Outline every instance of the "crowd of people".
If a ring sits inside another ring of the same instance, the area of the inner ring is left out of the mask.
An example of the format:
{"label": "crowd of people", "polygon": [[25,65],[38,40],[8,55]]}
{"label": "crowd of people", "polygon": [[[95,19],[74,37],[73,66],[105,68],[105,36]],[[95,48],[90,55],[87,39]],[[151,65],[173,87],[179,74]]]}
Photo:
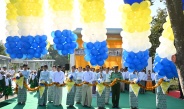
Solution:
{"label": "crowd of people", "polygon": [[[119,107],[119,103],[120,93],[124,93],[129,92],[130,105],[131,109],[137,109],[138,107],[138,100],[134,93],[129,85],[121,82],[117,82],[116,84],[111,87],[105,87],[104,91],[100,94],[95,90],[97,90],[96,86],[91,86],[87,84],[92,84],[96,82],[106,82],[104,83],[109,84],[115,79],[121,79],[126,80],[133,81],[137,78],[144,87],[148,81],[152,81],[152,85],[155,85],[155,73],[148,70],[148,73],[144,70],[140,72],[131,72],[133,73],[128,72],[127,68],[122,68],[119,70],[118,66],[111,68],[100,67],[99,69],[91,68],[88,64],[85,68],[79,67],[77,68],[74,66],[71,67],[71,71],[67,72],[65,72],[65,68],[60,66],[52,66],[52,70],[50,72],[47,65],[41,66],[41,68],[37,70],[39,71],[33,70],[31,71],[28,67],[28,65],[24,64],[17,72],[24,76],[24,80],[28,85],[29,83],[30,88],[34,88],[44,83],[50,83],[55,82],[53,83],[61,84],[65,83],[66,79],[68,78],[78,84],[84,82],[86,83],[81,86],[83,87],[79,87],[74,85],[71,89],[67,94],[66,103],[69,107],[73,107],[73,106],[76,101],[76,104],[80,104],[85,107],[91,107],[92,99],[92,95],[95,94],[97,95],[97,104],[98,108],[102,109],[106,107],[104,106],[109,104],[109,99],[111,91],[112,93],[112,108],[117,108]],[[39,106],[43,106],[47,105],[47,102],[53,102],[53,105],[58,106],[62,105],[61,102],[64,98],[62,97],[62,93],[63,87],[57,87],[56,85],[52,85],[54,86],[45,87],[44,92],[42,96],[41,97],[39,92],[38,95],[38,104]],[[3,67],[0,72],[0,97],[1,97],[5,96],[5,100],[7,100],[9,95],[13,94],[12,87],[12,79],[14,74],[15,76],[15,69],[14,71],[12,67],[9,71],[5,68],[7,67]],[[18,88],[18,104],[23,106],[26,102],[27,98],[27,91],[26,87],[23,86],[23,88]],[[146,92],[145,89],[140,88],[140,93],[143,94]],[[153,93],[155,93],[155,90],[153,90]]]}

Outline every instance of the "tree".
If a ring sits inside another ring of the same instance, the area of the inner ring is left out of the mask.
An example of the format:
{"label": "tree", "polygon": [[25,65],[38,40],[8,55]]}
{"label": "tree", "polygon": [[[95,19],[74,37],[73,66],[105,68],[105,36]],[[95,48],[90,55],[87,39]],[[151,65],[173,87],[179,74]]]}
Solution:
{"label": "tree", "polygon": [[52,44],[48,50],[49,54],[49,56],[50,58],[55,60],[54,64],[57,65],[62,65],[62,66],[66,64],[69,64],[68,56],[63,56],[59,55],[57,51],[55,50],[54,49]]}
{"label": "tree", "polygon": [[151,35],[149,37],[151,44],[152,42],[152,47],[150,49],[150,56],[153,57],[154,57],[156,52],[156,48],[160,45],[159,38],[161,36],[163,29],[162,25],[166,22],[166,19],[164,19],[168,16],[167,15],[166,9],[158,9],[157,11],[157,15],[153,17],[153,19],[151,25],[152,25],[151,30]]}
{"label": "tree", "polygon": [[5,48],[2,42],[0,42],[0,55],[2,55],[6,56],[5,49]]}
{"label": "tree", "polygon": [[173,30],[175,38],[175,46],[177,51],[176,58],[176,64],[177,66],[180,70],[179,76],[181,87],[182,85],[182,90],[184,94],[184,16],[182,6],[183,8],[183,4],[182,1],[184,0],[166,0],[166,4],[170,19],[171,23],[171,26]]}

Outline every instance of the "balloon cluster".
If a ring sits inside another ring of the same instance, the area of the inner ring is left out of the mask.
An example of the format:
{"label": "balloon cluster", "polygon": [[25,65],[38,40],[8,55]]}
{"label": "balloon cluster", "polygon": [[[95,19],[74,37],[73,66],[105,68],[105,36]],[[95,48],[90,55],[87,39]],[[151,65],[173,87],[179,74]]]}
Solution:
{"label": "balloon cluster", "polygon": [[77,39],[77,35],[73,33],[73,32],[69,30],[65,30],[61,31],[59,30],[54,31],[52,32],[52,36],[54,39],[53,38],[54,45],[54,49],[57,50],[59,51],[57,52],[61,55],[64,55],[73,54],[76,47],[77,49],[78,47],[78,45],[76,41]]}
{"label": "balloon cluster", "polygon": [[39,58],[46,54],[48,53],[46,52],[48,52],[46,48],[47,44],[46,39],[47,41],[47,37],[45,35],[41,36],[38,35],[34,37],[32,36],[21,36],[21,38],[17,36],[8,36],[6,39],[5,48],[6,46],[6,51],[10,56],[13,59],[17,58],[19,59],[23,59],[27,58],[30,59],[35,58]]}
{"label": "balloon cluster", "polygon": [[149,53],[148,49],[151,47],[151,44],[148,37],[151,33],[150,28],[150,23],[152,19],[151,14],[150,6],[150,2],[149,1],[137,0],[124,0],[124,4],[119,8],[122,13],[122,27],[123,31],[121,33],[122,39],[123,37],[123,42],[122,46],[123,48],[123,52],[122,56],[124,60],[124,66],[128,67],[129,72],[137,71],[141,71],[143,69],[148,65]]}
{"label": "balloon cluster", "polygon": [[107,54],[108,50],[106,41],[100,42],[96,41],[98,42],[92,43],[93,42],[84,43],[83,45],[85,50],[84,51],[86,55],[85,54],[85,59],[86,61],[90,61],[91,65],[94,66],[98,65],[101,66],[105,63],[104,62],[108,57],[108,52]]}
{"label": "balloon cluster", "polygon": [[76,47],[77,49],[78,45],[76,41],[77,39],[77,35],[72,32],[72,31],[76,29],[74,26],[74,16],[73,12],[74,4],[74,0],[49,0],[49,6],[51,7],[50,12],[52,18],[51,18],[53,22],[53,27],[52,25],[54,31],[50,34],[52,35],[54,39],[53,38],[54,45],[54,49],[57,50],[60,55],[64,55],[73,54]]}
{"label": "balloon cluster", "polygon": [[168,58],[162,58],[157,55],[156,54],[154,62],[154,66],[153,70],[159,74],[157,75],[164,76],[165,76],[169,79],[173,78],[174,77],[178,77],[177,70],[175,65],[172,61],[167,59]]}
{"label": "balloon cluster", "polygon": [[164,31],[163,29],[162,35],[159,39],[160,43],[159,47],[156,50],[156,54],[153,66],[154,66],[154,71],[158,73],[158,75],[163,76],[165,76],[170,79],[174,77],[178,77],[176,67],[174,63],[172,61],[172,57],[175,53],[176,55],[176,49],[174,45],[174,37],[173,30],[172,30],[170,22],[169,17],[166,18],[166,23],[163,24]]}
{"label": "balloon cluster", "polygon": [[105,63],[104,62],[108,57],[107,51],[108,51],[106,40],[107,38],[107,34],[106,36],[107,31],[104,23],[105,19],[105,14],[106,12],[105,7],[104,0],[81,0],[79,1],[80,5],[80,8],[81,18],[83,25],[81,33],[82,35],[82,39],[84,42],[85,56],[85,60],[88,61],[94,66],[98,65],[101,66]]}
{"label": "balloon cluster", "polygon": [[149,59],[149,51],[147,50],[142,52],[142,51],[137,52],[139,53],[129,52],[125,50],[123,52],[123,57],[124,63],[123,61],[124,66],[129,68],[129,70],[128,68],[129,72],[138,71],[140,71],[145,68],[145,66],[149,65],[148,64],[147,60]]}
{"label": "balloon cluster", "polygon": [[[7,25],[7,30],[9,34],[7,36],[5,47],[6,47],[6,51],[10,56],[13,59],[17,58],[19,59],[23,59],[27,58],[29,59],[36,58],[40,58],[48,52],[47,49],[47,37],[48,36],[44,35],[43,29],[44,28],[43,11],[43,0],[10,0],[7,5],[7,19],[9,23],[9,25]],[[16,27],[13,25],[17,25]],[[14,32],[11,31],[13,30]],[[17,27],[18,25],[18,29]]]}
{"label": "balloon cluster", "polygon": [[146,31],[150,29],[150,24],[152,20],[151,14],[150,3],[149,1],[135,0],[124,0],[125,4],[120,7],[120,11],[122,12],[122,16],[123,18],[121,22],[123,30],[131,33],[136,32],[141,32]]}

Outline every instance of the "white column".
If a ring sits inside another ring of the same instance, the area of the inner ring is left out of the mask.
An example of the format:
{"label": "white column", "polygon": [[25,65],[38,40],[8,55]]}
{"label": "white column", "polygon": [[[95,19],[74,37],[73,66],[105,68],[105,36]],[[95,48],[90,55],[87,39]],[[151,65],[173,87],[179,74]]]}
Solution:
{"label": "white column", "polygon": [[146,72],[148,72],[148,70],[151,70],[151,73],[153,69],[152,58],[153,57],[149,57],[148,62],[148,66],[146,68]]}
{"label": "white column", "polygon": [[70,57],[70,67],[75,65],[75,54],[71,54]]}

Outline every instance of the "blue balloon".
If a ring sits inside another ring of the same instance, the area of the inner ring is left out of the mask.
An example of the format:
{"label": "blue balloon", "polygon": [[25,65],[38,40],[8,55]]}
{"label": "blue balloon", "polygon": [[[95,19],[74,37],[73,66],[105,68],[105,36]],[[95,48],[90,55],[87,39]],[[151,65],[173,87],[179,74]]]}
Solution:
{"label": "blue balloon", "polygon": [[137,60],[136,57],[133,61],[133,63],[138,65],[141,64],[138,58]]}
{"label": "blue balloon", "polygon": [[47,49],[43,49],[42,53],[41,54],[45,55],[49,52],[48,51]]}
{"label": "blue balloon", "polygon": [[140,51],[140,53],[139,51],[136,55],[138,59],[142,59],[144,57],[144,53]]}
{"label": "blue balloon", "polygon": [[47,46],[47,43],[45,42],[43,42],[38,45],[43,48]]}
{"label": "blue balloon", "polygon": [[13,59],[17,58],[16,57],[16,54],[12,53],[14,54],[10,54],[10,58]]}
{"label": "blue balloon", "polygon": [[55,37],[55,32],[53,31],[52,30],[51,35],[54,39]]}
{"label": "blue balloon", "polygon": [[64,46],[64,50],[66,50],[70,49],[70,44],[69,43],[65,43]]}
{"label": "blue balloon", "polygon": [[53,40],[53,41],[55,44],[59,44],[59,39],[55,37]]}
{"label": "blue balloon", "polygon": [[86,55],[85,56],[84,58],[87,62],[91,60],[90,56]]}
{"label": "blue balloon", "polygon": [[85,54],[89,55],[91,52],[92,51],[88,49],[84,49]]}
{"label": "blue balloon", "polygon": [[63,50],[63,45],[58,44],[57,46],[56,44],[56,50]]}
{"label": "blue balloon", "polygon": [[97,62],[98,61],[99,61],[103,60],[103,56],[99,55],[96,57]]}
{"label": "blue balloon", "polygon": [[93,57],[90,61],[90,62],[92,66],[96,66],[97,64],[97,62]]}
{"label": "blue balloon", "polygon": [[35,48],[39,47],[38,46],[38,43],[34,42],[33,44],[32,42],[32,47]]}
{"label": "blue balloon", "polygon": [[28,50],[24,48],[21,48],[21,52],[24,54],[27,54],[28,52]]}
{"label": "blue balloon", "polygon": [[90,42],[86,44],[86,45],[88,49],[92,49],[94,45],[92,45],[94,44]]}
{"label": "blue balloon", "polygon": [[75,42],[71,42],[70,45],[72,49],[75,49],[77,47],[77,43]]}
{"label": "blue balloon", "polygon": [[28,54],[27,57],[29,59],[31,59],[35,56],[32,54]]}
{"label": "blue balloon", "polygon": [[65,42],[67,38],[66,38],[62,36],[63,37],[58,38],[59,43],[61,44],[65,43]]}
{"label": "blue balloon", "polygon": [[170,63],[168,59],[167,58],[163,58],[161,61],[161,64],[165,66],[169,65]]}
{"label": "blue balloon", "polygon": [[101,43],[97,41],[97,42],[94,43],[94,47],[97,49],[100,49],[101,47]]}
{"label": "blue balloon", "polygon": [[6,42],[13,42],[13,37],[12,36],[8,36],[6,39]]}
{"label": "blue balloon", "polygon": [[6,48],[10,48],[9,43],[6,42],[5,45]]}
{"label": "blue balloon", "polygon": [[123,65],[126,67],[130,66],[128,65],[130,64],[125,61],[123,63]]}
{"label": "blue balloon", "polygon": [[61,55],[62,55],[62,51],[60,50],[58,50],[58,54]]}
{"label": "blue balloon", "polygon": [[69,43],[73,42],[72,41],[72,39],[68,37],[67,39],[66,37],[66,42]]}
{"label": "blue balloon", "polygon": [[87,48],[87,43],[85,41],[83,44],[84,49],[85,48]]}
{"label": "blue balloon", "polygon": [[102,60],[98,61],[97,63],[99,66],[103,66],[104,65],[104,61]]}
{"label": "blue balloon", "polygon": [[134,57],[135,59],[135,53],[133,52],[129,52],[128,56],[133,59]]}
{"label": "blue balloon", "polygon": [[98,54],[98,50],[94,49],[92,49],[91,52],[92,55],[97,56]]}
{"label": "blue balloon", "polygon": [[12,54],[13,53],[12,49],[6,49],[6,51],[8,54]]}
{"label": "blue balloon", "polygon": [[41,54],[39,53],[35,53],[34,56],[36,58],[40,58],[41,56]]}
{"label": "blue balloon", "polygon": [[17,42],[16,48],[17,47],[18,48],[22,48],[22,44],[21,41]]}
{"label": "blue balloon", "polygon": [[29,36],[26,37],[27,41],[27,42],[32,43],[34,42],[34,37],[29,35]]}
{"label": "blue balloon", "polygon": [[123,50],[123,57],[126,57],[124,58],[128,57],[128,52],[125,50]]}
{"label": "blue balloon", "polygon": [[41,38],[42,43],[43,42],[47,40],[47,36],[46,35],[42,35]]}
{"label": "blue balloon", "polygon": [[23,54],[19,53],[18,55],[17,53],[17,58],[19,59],[23,58]]}
{"label": "blue balloon", "polygon": [[71,41],[76,41],[78,38],[79,37],[75,34],[73,32],[70,38],[73,40]]}
{"label": "blue balloon", "polygon": [[106,47],[107,46],[107,42],[106,41],[102,41],[104,42],[101,42],[101,47]]}
{"label": "blue balloon", "polygon": [[103,58],[105,61],[108,57],[108,54],[106,53],[103,54]]}
{"label": "blue balloon", "polygon": [[60,30],[56,30],[55,33],[56,38],[57,37],[61,37],[62,36],[62,32]]}
{"label": "blue balloon", "polygon": [[62,53],[64,56],[68,54],[67,50],[62,50]]}
{"label": "blue balloon", "polygon": [[74,53],[74,49],[69,49],[68,52],[69,54],[73,54]]}
{"label": "blue balloon", "polygon": [[31,48],[28,50],[29,55],[30,53],[32,56],[35,52],[35,50]]}
{"label": "blue balloon", "polygon": [[129,64],[129,68],[133,70],[135,70],[135,65],[133,64]]}
{"label": "blue balloon", "polygon": [[53,45],[54,50],[57,50],[57,47],[56,46],[58,45],[54,44]]}
{"label": "blue balloon", "polygon": [[99,48],[99,53],[102,54],[106,53],[105,48],[101,48],[100,50]]}
{"label": "blue balloon", "polygon": [[16,43],[14,42],[10,42],[9,44],[9,48],[14,48],[16,45]]}
{"label": "blue balloon", "polygon": [[162,69],[158,71],[158,74],[161,76],[165,76],[166,74],[164,69]]}
{"label": "blue balloon", "polygon": [[126,4],[128,4],[133,5],[131,4],[138,2],[136,3],[140,3],[144,0],[124,0],[125,5]]}
{"label": "blue balloon", "polygon": [[27,40],[26,36],[21,36],[20,41],[22,42],[26,42]]}
{"label": "blue balloon", "polygon": [[40,42],[40,37],[41,36],[37,35],[35,37],[35,42],[40,43],[41,41]]}
{"label": "blue balloon", "polygon": [[15,42],[19,42],[20,40],[21,39],[17,36],[14,36],[14,40]]}
{"label": "blue balloon", "polygon": [[167,71],[166,76],[168,79],[172,79],[175,75],[172,74],[174,73],[168,72]]}

